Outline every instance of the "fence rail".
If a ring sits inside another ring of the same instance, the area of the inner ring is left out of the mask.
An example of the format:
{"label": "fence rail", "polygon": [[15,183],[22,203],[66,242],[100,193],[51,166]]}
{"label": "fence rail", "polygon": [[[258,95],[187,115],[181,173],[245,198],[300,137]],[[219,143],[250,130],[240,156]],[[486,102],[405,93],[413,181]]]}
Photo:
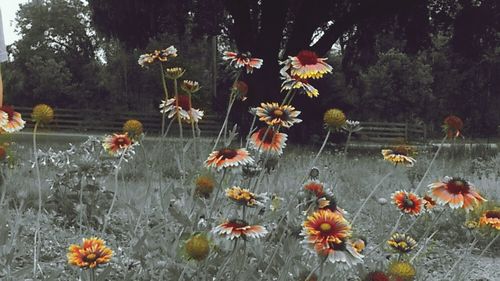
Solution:
{"label": "fence rail", "polygon": [[421,140],[426,139],[427,133],[426,126],[420,124],[400,123],[378,122],[360,122],[360,124],[364,129],[357,133],[358,140],[378,142],[387,142],[401,140],[407,141],[414,140]]}

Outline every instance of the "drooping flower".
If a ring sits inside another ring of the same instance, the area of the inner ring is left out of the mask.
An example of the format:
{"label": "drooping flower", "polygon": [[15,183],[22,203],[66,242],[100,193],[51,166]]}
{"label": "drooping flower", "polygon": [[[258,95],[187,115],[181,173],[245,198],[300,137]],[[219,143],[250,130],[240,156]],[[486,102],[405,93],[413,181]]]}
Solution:
{"label": "drooping flower", "polygon": [[351,241],[351,243],[353,247],[356,251],[356,252],[361,253],[363,252],[366,246],[366,244],[365,240],[358,238],[360,239],[358,239]]}
{"label": "drooping flower", "polygon": [[317,180],[308,180],[303,186],[303,188],[307,191],[312,192],[317,198],[321,197],[325,194],[324,189],[324,184]]}
{"label": "drooping flower", "polygon": [[432,197],[426,194],[422,199],[423,205],[426,211],[431,211],[436,205],[437,204],[435,200],[432,199]]}
{"label": "drooping flower", "polygon": [[346,122],[346,117],[342,110],[333,108],[335,109],[330,109],[325,112],[323,119],[326,128],[333,131],[336,131],[342,128],[342,127]]}
{"label": "drooping flower", "polygon": [[390,277],[395,278],[399,278],[399,280],[404,281],[413,281],[416,275],[416,269],[411,263],[407,261],[402,261],[394,260],[389,264],[387,272]]}
{"label": "drooping flower", "polygon": [[313,86],[309,83],[307,79],[300,78],[299,76],[289,76],[288,73],[281,85],[281,90],[282,92],[287,91],[289,91],[293,89],[299,89],[310,98],[316,97],[319,96],[319,91]]}
{"label": "drooping flower", "polygon": [[458,117],[454,115],[450,115],[445,118],[442,127],[447,136],[447,138],[455,138],[461,136],[461,134],[460,130],[462,130],[463,126],[463,121]]}
{"label": "drooping flower", "polygon": [[476,190],[475,186],[470,183],[464,179],[456,177],[450,177],[446,176],[442,181],[433,183],[429,185],[430,189],[430,194],[433,199],[437,201],[438,204],[443,205],[449,205],[452,209],[463,208],[468,212],[473,209],[475,205],[480,203],[486,201]]}
{"label": "drooping flower", "polygon": [[479,220],[479,225],[482,226],[489,226],[497,230],[500,230],[500,209],[494,209],[490,210],[487,210],[483,212]]}
{"label": "drooping flower", "polygon": [[215,186],[215,181],[213,177],[209,175],[201,175],[196,178],[195,183],[195,193],[205,198],[208,198],[213,191],[213,190]]}
{"label": "drooping flower", "polygon": [[205,162],[205,166],[209,168],[214,168],[219,171],[225,168],[229,168],[241,166],[248,164],[253,164],[254,160],[246,149],[242,148],[238,149],[226,148],[221,148],[223,149],[216,150],[211,153],[208,158]]}
{"label": "drooping flower", "polygon": [[159,61],[164,62],[171,58],[177,57],[177,49],[173,46],[169,46],[168,48],[160,50],[161,51],[155,50],[153,54]]}
{"label": "drooping flower", "polygon": [[328,58],[319,58],[315,52],[307,50],[302,50],[295,56],[291,56],[285,61],[281,63],[285,65],[284,66],[281,71],[283,73],[290,71],[291,76],[297,76],[304,79],[312,78],[315,79],[322,78],[324,74],[332,72],[332,67],[325,62]]}
{"label": "drooping flower", "polygon": [[114,156],[116,156],[120,154],[125,150],[131,146],[132,146],[133,142],[132,141],[129,137],[127,133],[121,134],[116,133],[112,135],[105,136],[104,140],[102,144],[105,150],[110,154]]}
{"label": "drooping flower", "polygon": [[200,90],[199,82],[190,80],[183,80],[183,81],[181,85],[181,89],[188,93],[192,94],[195,93]]}
{"label": "drooping flower", "polygon": [[350,120],[346,120],[345,124],[342,127],[342,129],[350,133],[358,132],[362,130],[363,129],[361,126],[359,121]]}
{"label": "drooping flower", "polygon": [[167,68],[165,71],[165,76],[168,78],[173,80],[178,79],[184,74],[186,70],[180,67],[174,67],[170,68]]}
{"label": "drooping flower", "polygon": [[178,114],[181,119],[186,120],[190,120],[190,115],[189,113],[191,109],[189,102],[189,96],[179,95],[178,94],[177,99],[175,97],[167,100],[167,101],[162,100],[162,101],[159,107],[161,113],[168,113],[168,118],[171,118],[177,114]]}
{"label": "drooping flower", "polygon": [[190,259],[193,259],[197,261],[201,261],[205,259],[208,255],[210,250],[210,247],[209,242],[205,234],[197,233],[190,237],[185,243],[184,248],[187,255]]}
{"label": "drooping flower", "polygon": [[401,211],[401,212],[412,215],[419,215],[422,209],[422,205],[423,203],[421,198],[420,198],[415,194],[410,192],[402,191],[397,191],[391,196],[393,204],[395,204]]}
{"label": "drooping flower", "polygon": [[247,98],[248,88],[249,90],[248,84],[243,81],[239,80],[233,85],[232,90],[232,91],[240,100],[245,101]]}
{"label": "drooping flower", "polygon": [[342,243],[351,236],[351,227],[345,218],[340,214],[327,209],[321,209],[316,211],[304,221],[301,235],[305,237],[304,243],[306,243],[314,245],[319,244],[327,248],[329,243],[340,244]]}
{"label": "drooping flower", "polygon": [[22,118],[21,114],[15,111],[13,107],[11,106],[3,105],[5,106],[0,107],[0,129],[8,133],[12,133],[17,132],[23,129],[25,124],[25,122]]}
{"label": "drooping flower", "polygon": [[268,152],[280,155],[282,154],[285,147],[286,146],[287,134],[278,132],[271,128],[261,128],[256,132],[251,135],[250,140],[250,144],[253,149],[260,152]]}
{"label": "drooping flower", "polygon": [[33,109],[32,114],[32,118],[34,122],[43,125],[45,125],[53,121],[54,117],[54,110],[49,105],[45,104],[37,104]]}
{"label": "drooping flower", "polygon": [[242,188],[237,186],[233,186],[233,187],[226,189],[226,196],[230,199],[237,203],[248,207],[263,206],[262,202],[259,201],[260,198],[255,194],[251,192],[247,189]]}
{"label": "drooping flower", "polygon": [[101,239],[93,237],[86,239],[85,237],[83,240],[83,245],[78,245],[74,244],[69,247],[69,252],[67,253],[68,263],[75,266],[82,268],[95,268],[99,265],[105,264],[109,262],[114,252],[109,248],[105,246],[105,242]]}
{"label": "drooping flower", "polygon": [[155,57],[151,54],[147,53],[148,54],[143,54],[139,56],[138,63],[141,67],[143,67],[147,64],[151,64],[155,61]]}
{"label": "drooping flower", "polygon": [[401,164],[407,167],[413,167],[416,162],[417,161],[413,158],[401,152],[396,151],[389,149],[383,149],[382,152],[384,159],[394,164],[395,165]]}
{"label": "drooping flower", "polygon": [[394,250],[399,253],[404,254],[408,253],[416,247],[417,243],[413,238],[408,235],[399,233],[393,233],[391,237],[387,242],[388,245]]}
{"label": "drooping flower", "polygon": [[256,115],[258,116],[260,121],[263,121],[270,126],[279,126],[287,128],[290,128],[293,124],[302,122],[302,120],[296,117],[301,113],[295,109],[292,105],[285,105],[281,106],[275,102],[272,103],[262,103],[257,109]]}
{"label": "drooping flower", "polygon": [[140,137],[143,133],[143,124],[139,121],[135,119],[129,119],[131,120],[127,120],[123,125],[123,132],[127,133],[132,139],[135,139]]}
{"label": "drooping flower", "polygon": [[219,225],[212,230],[213,233],[220,235],[232,241],[235,238],[241,238],[246,239],[247,237],[252,238],[261,238],[265,236],[268,232],[263,226],[257,225],[249,225],[246,221],[238,219],[234,219],[230,220],[227,220],[223,223]]}
{"label": "drooping flower", "polygon": [[363,255],[357,252],[353,246],[351,240],[346,240],[339,243],[330,242],[324,245],[318,243],[314,245],[315,250],[317,254],[326,258],[329,262],[333,263],[342,268],[348,269],[354,266],[363,262]]}
{"label": "drooping flower", "polygon": [[254,69],[260,69],[263,63],[263,60],[258,58],[252,58],[250,53],[249,52],[245,53],[239,53],[227,51],[226,50],[223,54],[223,60],[230,61],[230,65],[231,65],[237,69],[244,67],[246,68],[246,72],[248,73],[252,73]]}

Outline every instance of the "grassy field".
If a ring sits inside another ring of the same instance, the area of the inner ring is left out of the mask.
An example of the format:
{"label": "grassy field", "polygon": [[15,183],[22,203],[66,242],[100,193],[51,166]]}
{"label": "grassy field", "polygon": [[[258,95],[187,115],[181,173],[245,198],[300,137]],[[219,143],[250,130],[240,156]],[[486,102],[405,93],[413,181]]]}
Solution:
{"label": "grassy field", "polygon": [[[39,253],[36,267],[33,260],[38,204],[37,178],[31,142],[26,138],[13,145],[13,162],[4,162],[0,222],[0,280],[158,280],[305,280],[309,274],[309,280],[365,280],[370,272],[387,270],[388,265],[395,260],[409,261],[416,270],[416,276],[410,280],[499,280],[498,257],[500,253],[500,242],[490,244],[496,234],[486,228],[466,228],[465,223],[473,220],[481,209],[468,213],[442,206],[417,217],[403,215],[391,202],[391,194],[399,190],[412,191],[420,184],[419,196],[428,190],[427,185],[448,176],[463,177],[475,185],[491,206],[499,202],[500,157],[495,149],[443,149],[437,157],[427,175],[423,178],[434,154],[434,149],[418,151],[415,167],[409,168],[393,165],[384,160],[378,148],[353,148],[345,155],[333,146],[327,146],[315,163],[310,165],[320,147],[289,146],[281,158],[263,160],[268,170],[250,177],[239,169],[223,172],[208,171],[202,167],[213,145],[210,141],[194,143],[168,140],[148,141],[133,148],[135,153],[123,158],[107,156],[98,140],[81,147],[77,139],[60,138],[56,141],[41,138],[39,159],[43,202],[40,220]],[[338,207],[344,209],[346,219],[351,222],[373,189],[378,189],[362,209],[352,226],[353,238],[364,239],[363,262],[348,269],[334,263],[325,263],[305,247],[301,233],[302,225],[310,208],[310,199],[302,187],[313,165],[319,169],[319,180],[335,197]],[[80,243],[83,237],[99,236],[114,253],[111,261],[96,270],[96,277],[67,263],[68,245]],[[262,238],[231,241],[214,233],[213,229],[227,218],[243,218],[250,223],[264,226],[269,233]],[[246,188],[266,199],[261,207],[245,208],[226,198],[224,190],[235,185]],[[393,231],[406,232],[418,242],[416,248],[404,256],[391,251],[386,243]],[[187,248],[186,243],[198,232],[209,239],[208,253],[202,259]],[[195,193],[199,176],[212,177],[216,187],[207,198]],[[68,141],[75,144],[74,150],[58,153],[70,148]]]}

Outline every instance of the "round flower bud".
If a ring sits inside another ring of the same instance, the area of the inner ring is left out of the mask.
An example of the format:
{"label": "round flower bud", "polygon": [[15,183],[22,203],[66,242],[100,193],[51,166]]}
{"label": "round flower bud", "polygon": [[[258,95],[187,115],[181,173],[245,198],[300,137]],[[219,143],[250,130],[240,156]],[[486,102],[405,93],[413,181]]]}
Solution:
{"label": "round flower bud", "polygon": [[165,71],[165,74],[167,78],[174,80],[175,79],[179,79],[185,73],[185,69],[184,69],[180,67],[175,67],[171,68],[167,68]]}
{"label": "round flower bud", "polygon": [[44,125],[50,123],[54,118],[54,112],[52,108],[48,105],[44,104],[37,104],[33,109],[32,114],[32,118],[35,123],[42,124]]}
{"label": "round flower bud", "polygon": [[329,110],[325,112],[323,120],[324,120],[325,126],[328,129],[334,131],[339,130],[346,122],[346,117],[344,113],[341,110],[337,109],[329,109]]}
{"label": "round flower bud", "polygon": [[389,264],[388,269],[388,273],[391,277],[398,278],[404,281],[413,281],[416,275],[416,270],[414,266],[410,263],[406,261],[399,261],[395,260]]}
{"label": "round flower bud", "polygon": [[378,198],[377,201],[380,205],[384,205],[388,203],[388,200],[385,198]]}
{"label": "round flower bud", "polygon": [[205,235],[201,234],[194,234],[190,239],[186,241],[185,246],[185,250],[189,258],[199,261],[203,260],[208,256],[209,252],[209,242]]}
{"label": "round flower bud", "polygon": [[206,198],[208,198],[213,191],[215,184],[215,180],[210,176],[206,175],[202,175],[195,179],[195,187],[196,185],[195,193],[200,196]]}
{"label": "round flower bud", "polygon": [[132,139],[139,137],[143,132],[143,125],[140,121],[133,119],[126,121],[123,125],[123,132],[128,134]]}

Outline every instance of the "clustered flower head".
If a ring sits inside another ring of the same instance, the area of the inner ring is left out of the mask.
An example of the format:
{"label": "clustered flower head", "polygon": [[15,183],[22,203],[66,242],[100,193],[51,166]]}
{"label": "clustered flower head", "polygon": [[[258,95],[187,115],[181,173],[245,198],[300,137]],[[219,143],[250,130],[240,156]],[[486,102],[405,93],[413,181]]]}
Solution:
{"label": "clustered flower head", "polygon": [[131,120],[127,120],[123,125],[123,132],[128,134],[132,139],[136,139],[140,137],[143,133],[143,125],[139,120],[133,119],[129,119]]}
{"label": "clustered flower head", "polygon": [[281,73],[289,71],[292,76],[298,76],[299,78],[306,79],[310,78],[317,79],[322,78],[326,74],[332,72],[332,67],[325,62],[328,58],[319,58],[315,52],[308,50],[302,50],[295,56],[291,56],[285,61],[281,63],[285,66],[281,69]]}
{"label": "clustered flower head", "polygon": [[403,151],[399,151],[391,149],[382,149],[382,154],[384,158],[384,160],[388,161],[396,165],[400,164],[405,166],[408,167],[413,167],[416,162],[416,160],[410,156],[409,156]]}
{"label": "clustered flower head", "polygon": [[389,264],[387,272],[390,277],[395,278],[399,278],[399,280],[404,281],[413,281],[416,275],[416,269],[411,263],[407,261],[402,261],[394,260]]}
{"label": "clustered flower head", "polygon": [[447,138],[455,138],[461,136],[461,131],[463,127],[463,121],[458,116],[452,115],[448,115],[444,120],[443,125],[442,127],[447,136]]}
{"label": "clustered flower head", "polygon": [[496,209],[487,210],[483,212],[479,220],[479,225],[482,226],[488,226],[496,230],[500,230],[500,208],[496,208]]}
{"label": "clustered flower head", "polygon": [[265,236],[268,232],[263,226],[257,225],[249,225],[246,221],[238,219],[230,219],[232,220],[227,220],[213,229],[212,232],[226,238],[230,240],[237,238],[244,238],[242,239],[251,238],[261,238]]}
{"label": "clustered flower head", "polygon": [[325,112],[323,119],[326,128],[333,131],[336,131],[342,128],[342,127],[346,122],[346,117],[343,111],[339,109],[333,108],[335,109],[330,109]]}
{"label": "clustered flower head", "polygon": [[44,104],[37,104],[33,109],[32,114],[32,118],[34,122],[42,125],[45,125],[53,121],[54,117],[54,112],[52,108],[48,105]]}
{"label": "clustered flower head", "polygon": [[193,235],[185,242],[184,248],[187,255],[190,259],[193,259],[197,261],[201,261],[203,260],[208,256],[210,249],[209,241],[205,234],[198,233]]}
{"label": "clustered flower head", "polygon": [[350,133],[358,132],[362,130],[363,129],[361,126],[359,121],[350,120],[346,120],[345,124],[342,127],[342,129]]}
{"label": "clustered flower head", "polygon": [[245,165],[254,163],[254,159],[250,155],[248,151],[244,148],[236,149],[226,147],[218,150],[214,151],[210,154],[205,162],[205,166],[208,168],[214,168],[218,171],[223,169],[235,167],[239,167]]}
{"label": "clustered flower head", "polygon": [[181,85],[181,89],[182,89],[187,93],[191,94],[195,93],[200,90],[199,82],[190,80],[183,80],[182,84]]}
{"label": "clustered flower head", "polygon": [[243,53],[239,53],[227,51],[226,50],[223,54],[223,60],[228,61],[229,61],[232,66],[237,69],[245,67],[247,73],[252,73],[254,69],[260,69],[263,63],[263,60],[258,58],[252,58],[250,53],[249,52]]}
{"label": "clustered flower head", "polygon": [[319,92],[315,87],[311,85],[307,79],[301,78],[297,75],[293,76],[288,75],[288,73],[285,73],[285,76],[282,77],[284,80],[281,85],[281,91],[289,91],[299,89],[297,90],[302,90],[302,92],[306,94],[309,98],[317,97],[319,96]]}
{"label": "clustered flower head", "polygon": [[162,101],[159,107],[161,113],[168,114],[168,118],[173,118],[171,117],[177,116],[182,120],[188,122],[193,121],[191,122],[197,123],[203,118],[204,114],[203,110],[192,108],[189,96],[181,95],[177,95],[179,96],[166,100],[162,100]]}
{"label": "clustered flower head", "polygon": [[208,198],[213,191],[213,190],[215,186],[215,179],[210,175],[201,175],[196,178],[195,183],[195,193],[202,197],[207,198]]}
{"label": "clustered flower head", "polygon": [[239,80],[233,85],[232,89],[231,89],[233,94],[241,100],[244,101],[247,99],[247,95],[249,88],[247,83],[243,81]]}
{"label": "clustered flower head", "polygon": [[69,247],[69,251],[67,255],[69,265],[70,264],[82,268],[88,268],[92,269],[97,267],[98,265],[102,265],[108,263],[113,255],[113,251],[109,248],[105,246],[105,241],[96,237],[92,237],[90,238],[84,238],[82,245],[73,244]]}
{"label": "clustered flower head", "polygon": [[267,125],[272,126],[280,126],[285,128],[289,128],[294,124],[302,122],[302,120],[296,117],[302,112],[295,110],[294,106],[288,105],[280,105],[275,102],[270,103],[261,103],[260,107],[257,107],[257,111],[256,114],[260,121],[264,121]]}
{"label": "clustered flower head", "polygon": [[102,142],[103,147],[110,155],[115,156],[119,155],[129,148],[133,145],[133,141],[132,140],[128,135],[127,133],[116,133],[112,135],[105,136],[103,143]]}
{"label": "clustered flower head", "polygon": [[283,150],[286,146],[287,134],[279,132],[269,127],[265,128],[262,128],[258,130],[250,136],[250,147],[256,151],[263,152],[269,152],[280,156],[283,152]]}
{"label": "clustered flower head", "polygon": [[251,192],[247,189],[242,188],[237,186],[233,186],[233,187],[226,189],[226,196],[230,199],[237,203],[248,207],[263,206],[263,205],[259,200],[260,198],[255,194]]}
{"label": "clustered flower head", "polygon": [[182,77],[186,70],[184,68],[178,67],[171,67],[173,68],[169,68],[165,69],[165,76],[170,79],[175,80],[180,78],[181,77]]}
{"label": "clustered flower head", "polygon": [[415,194],[410,192],[402,191],[398,191],[394,193],[393,192],[392,199],[394,204],[404,213],[415,216],[420,214],[422,207],[423,202],[421,198],[420,198]]}
{"label": "clustered flower head", "polygon": [[475,186],[463,178],[455,177],[449,177],[447,176],[441,181],[436,182],[429,185],[430,189],[430,195],[439,205],[447,205],[453,209],[461,208],[468,212],[473,209],[477,205],[486,201],[476,190]]}

